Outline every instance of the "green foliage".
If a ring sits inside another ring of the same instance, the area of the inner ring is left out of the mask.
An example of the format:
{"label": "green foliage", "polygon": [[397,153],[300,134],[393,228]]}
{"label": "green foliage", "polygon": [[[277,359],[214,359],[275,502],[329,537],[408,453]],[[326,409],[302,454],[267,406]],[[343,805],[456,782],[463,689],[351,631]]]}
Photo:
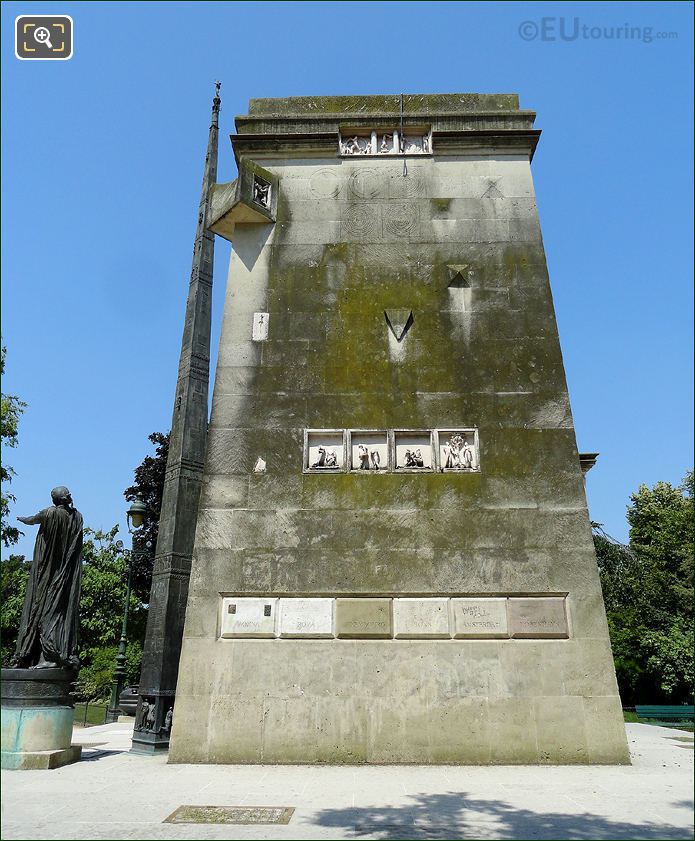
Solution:
{"label": "green foliage", "polygon": [[[0,397],[0,441],[2,446],[16,447],[18,442],[18,432],[19,418],[27,404],[15,396],[2,393]],[[6,547],[16,544],[21,534],[18,528],[8,525],[8,520],[10,503],[15,501],[15,496],[5,490],[15,472],[4,460],[0,468],[0,484],[2,488],[0,492],[0,538]],[[0,348],[0,375],[4,375],[5,367],[6,348],[3,344]]]}
{"label": "green foliage", "polygon": [[[90,651],[117,643],[120,635],[127,580],[127,565],[126,554],[116,538],[118,525],[107,532],[85,528],[84,559],[80,605],[80,649],[86,654]],[[145,612],[139,599],[131,593],[129,612],[129,638],[139,638],[144,632]]]}
{"label": "green foliage", "polygon": [[[110,696],[118,647],[114,645],[91,650],[89,662],[81,667],[76,685],[76,690],[79,696],[88,701],[106,701]],[[140,640],[135,640],[126,646],[126,674],[124,686],[138,685],[143,651]]]}
{"label": "green foliage", "polygon": [[652,488],[642,485],[632,496],[627,516],[630,527],[630,541],[627,547],[611,541],[597,525],[594,537],[620,692],[624,704],[647,703],[693,703],[693,646],[692,627],[693,605],[693,475],[690,471],[679,488],[660,481]]}
{"label": "green foliage", "polygon": [[166,466],[169,449],[169,434],[155,432],[148,436],[149,441],[155,445],[155,455],[145,457],[140,465],[135,470],[135,483],[124,491],[125,499],[131,501],[139,497],[148,508],[148,515],[143,525],[136,533],[135,539],[137,547],[145,552],[134,561],[133,587],[143,601],[148,602],[151,584],[152,569],[157,540]]}
{"label": "green foliage", "polygon": [[[116,537],[119,528],[115,526],[107,532],[85,528],[84,560],[80,606],[80,656],[82,665],[78,682],[78,691],[85,699],[98,700],[108,697],[112,680],[127,588],[127,557]],[[128,643],[126,654],[127,682],[138,684],[147,612],[136,593],[131,593],[129,604]]]}
{"label": "green foliage", "polygon": [[0,628],[0,638],[2,642],[1,654],[3,667],[8,666],[14,652],[29,574],[30,564],[22,555],[11,555],[6,559],[0,561],[1,581]]}

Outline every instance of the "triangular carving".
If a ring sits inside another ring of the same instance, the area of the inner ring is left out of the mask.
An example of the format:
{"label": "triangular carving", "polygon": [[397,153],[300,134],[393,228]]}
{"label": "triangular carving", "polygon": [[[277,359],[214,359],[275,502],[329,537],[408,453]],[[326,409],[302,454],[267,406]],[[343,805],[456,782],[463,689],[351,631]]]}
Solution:
{"label": "triangular carving", "polygon": [[412,310],[406,309],[390,309],[384,311],[386,321],[391,331],[398,342],[402,340],[410,328],[413,322],[413,317]]}
{"label": "triangular carving", "polygon": [[471,285],[469,279],[470,271],[470,267],[466,265],[447,264],[447,268],[450,281],[449,288],[470,288]]}
{"label": "triangular carving", "polygon": [[499,198],[503,198],[502,192],[498,189],[496,181],[490,181],[487,190],[483,193],[482,198],[491,199]]}

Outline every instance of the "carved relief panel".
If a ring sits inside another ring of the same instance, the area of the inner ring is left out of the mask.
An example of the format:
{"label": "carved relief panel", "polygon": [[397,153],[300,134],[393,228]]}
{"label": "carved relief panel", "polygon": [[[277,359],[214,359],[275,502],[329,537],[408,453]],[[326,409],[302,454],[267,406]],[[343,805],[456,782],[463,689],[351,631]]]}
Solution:
{"label": "carved relief panel", "polygon": [[443,472],[454,471],[462,471],[475,472],[479,470],[479,459],[478,436],[477,429],[456,429],[454,430],[437,430],[437,443],[439,463],[439,467]]}
{"label": "carved relief panel", "polygon": [[416,472],[433,469],[433,452],[432,433],[428,431],[408,430],[395,430],[394,435],[394,465],[396,470],[400,470]]}
{"label": "carved relief panel", "polygon": [[376,472],[389,470],[389,456],[388,435],[387,431],[366,431],[357,430],[349,432],[350,471],[367,471]]}

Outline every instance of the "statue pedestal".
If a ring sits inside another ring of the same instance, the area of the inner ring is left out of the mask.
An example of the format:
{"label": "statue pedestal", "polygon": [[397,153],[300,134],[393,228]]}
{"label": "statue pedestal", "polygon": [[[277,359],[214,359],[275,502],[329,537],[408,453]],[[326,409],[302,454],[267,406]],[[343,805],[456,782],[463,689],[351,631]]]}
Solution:
{"label": "statue pedestal", "polygon": [[73,700],[70,691],[77,675],[75,671],[55,669],[1,669],[1,768],[6,769],[51,769],[80,760],[81,747],[71,745],[74,714]]}

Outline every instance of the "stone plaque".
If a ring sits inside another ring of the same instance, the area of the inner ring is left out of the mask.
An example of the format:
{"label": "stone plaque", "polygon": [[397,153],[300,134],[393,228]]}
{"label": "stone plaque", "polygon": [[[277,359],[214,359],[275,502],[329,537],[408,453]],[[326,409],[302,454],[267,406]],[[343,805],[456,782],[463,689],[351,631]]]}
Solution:
{"label": "stone plaque", "polygon": [[246,807],[192,806],[184,805],[179,807],[165,819],[165,823],[187,824],[288,824],[294,812],[294,807],[270,807],[266,806],[258,807]]}
{"label": "stone plaque", "polygon": [[540,597],[536,598],[509,598],[508,603],[508,611],[510,632],[513,638],[565,638],[569,636],[565,602],[565,597]]}
{"label": "stone plaque", "polygon": [[391,599],[385,598],[337,598],[336,603],[336,636],[340,638],[391,638],[392,634],[391,609]]}
{"label": "stone plaque", "polygon": [[432,452],[431,433],[427,431],[418,432],[404,431],[395,431],[395,469],[414,470],[432,470]]}
{"label": "stone plaque", "polygon": [[350,453],[351,459],[350,466],[352,471],[366,472],[384,471],[388,469],[388,437],[386,432],[369,432],[355,431],[351,433]]}
{"label": "stone plaque", "polygon": [[253,317],[252,340],[255,341],[265,341],[268,337],[268,332],[269,314],[264,312],[256,312]]}
{"label": "stone plaque", "polygon": [[279,636],[283,638],[333,638],[333,598],[284,598],[280,600],[279,613]]}
{"label": "stone plaque", "polygon": [[505,638],[509,636],[508,630],[506,598],[454,598],[452,602],[452,610],[454,637],[459,639],[464,638]]}
{"label": "stone plaque", "polygon": [[305,450],[305,470],[318,471],[342,471],[344,464],[344,434],[342,430],[315,430],[307,432]]}
{"label": "stone plaque", "polygon": [[277,605],[279,599],[273,598],[224,597],[222,601],[221,638],[250,638],[254,637],[267,638],[272,638],[276,636]]}
{"label": "stone plaque", "polygon": [[395,598],[393,604],[394,626],[394,636],[399,639],[415,639],[450,638],[448,600],[444,598]]}

